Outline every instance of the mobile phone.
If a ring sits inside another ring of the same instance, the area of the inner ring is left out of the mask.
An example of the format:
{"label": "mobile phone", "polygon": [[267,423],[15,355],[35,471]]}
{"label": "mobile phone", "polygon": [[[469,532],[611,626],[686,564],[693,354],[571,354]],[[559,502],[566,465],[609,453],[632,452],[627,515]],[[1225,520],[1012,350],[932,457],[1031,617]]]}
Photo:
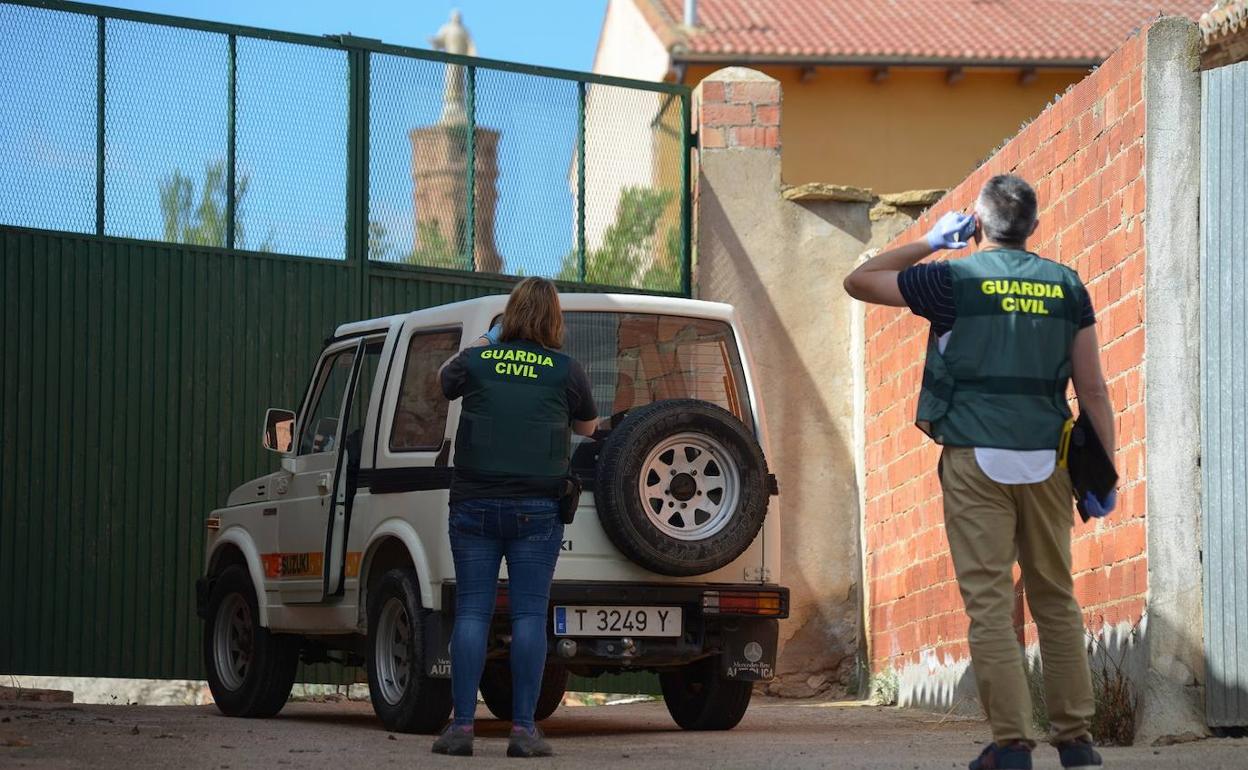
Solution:
{"label": "mobile phone", "polygon": [[959,240],[963,242],[969,242],[975,235],[978,229],[978,221],[976,216],[972,214],[967,222],[958,233]]}

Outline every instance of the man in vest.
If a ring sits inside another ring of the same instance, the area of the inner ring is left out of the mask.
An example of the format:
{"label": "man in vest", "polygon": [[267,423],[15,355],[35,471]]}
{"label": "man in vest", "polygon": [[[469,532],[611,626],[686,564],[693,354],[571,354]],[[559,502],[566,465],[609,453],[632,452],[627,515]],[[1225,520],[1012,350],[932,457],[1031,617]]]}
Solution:
{"label": "man in vest", "polygon": [[[1018,176],[992,177],[981,191],[973,216],[951,211],[942,217],[925,239],[887,251],[867,261],[844,280],[849,295],[866,302],[907,308],[932,323],[916,424],[943,448],[939,469],[950,552],[970,623],[968,638],[979,696],[995,738],[970,765],[971,770],[1032,768],[1031,705],[1023,655],[1013,627],[1013,564],[1020,564],[1026,597],[1039,632],[1046,701],[1054,743],[1064,768],[1101,768],[1089,731],[1094,705],[1081,611],[1074,597],[1071,570],[1072,487],[1068,472],[1058,464],[1057,451],[1070,411],[1066,397],[1069,380],[1111,458],[1114,450],[1112,409],[1100,364],[1094,314],[1088,294],[1076,271],[1028,252],[1026,246],[1038,223],[1034,189]],[[972,237],[981,248],[966,259],[915,264],[936,251],[965,248]],[[1103,500],[1091,495],[1083,501],[1090,515],[1105,516],[1116,506],[1115,494]]]}

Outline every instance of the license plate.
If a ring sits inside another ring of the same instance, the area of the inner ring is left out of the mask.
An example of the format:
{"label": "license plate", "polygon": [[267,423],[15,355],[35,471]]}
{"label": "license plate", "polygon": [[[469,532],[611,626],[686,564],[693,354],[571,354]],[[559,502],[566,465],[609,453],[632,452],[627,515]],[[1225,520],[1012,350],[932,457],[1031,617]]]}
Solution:
{"label": "license plate", "polygon": [[679,637],[682,632],[682,608],[676,607],[629,606],[556,606],[554,614],[554,633],[559,636],[628,636],[651,637]]}

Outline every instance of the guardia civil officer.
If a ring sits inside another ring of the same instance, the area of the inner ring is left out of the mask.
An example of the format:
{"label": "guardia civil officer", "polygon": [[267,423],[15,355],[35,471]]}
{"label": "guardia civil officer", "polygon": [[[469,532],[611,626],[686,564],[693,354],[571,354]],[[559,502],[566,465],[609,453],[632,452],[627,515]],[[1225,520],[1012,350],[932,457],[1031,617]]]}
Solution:
{"label": "guardia civil officer", "polygon": [[558,501],[569,471],[571,432],[589,437],[596,430],[597,416],[588,378],[578,362],[560,352],[565,328],[555,285],[546,279],[530,278],[519,283],[511,293],[501,324],[446,363],[439,374],[444,396],[463,400],[456,440],[450,496],[449,532],[456,578],[455,619],[450,646],[454,719],[432,747],[435,754],[472,755],[473,725],[502,559],[507,561],[511,624],[510,665],[513,682],[513,723],[507,756],[518,757],[551,756],[551,749],[533,722],[547,651],[546,624],[550,587],[563,536]]}
{"label": "guardia civil officer", "polygon": [[[1015,175],[990,178],[979,195],[974,216],[951,212],[942,217],[925,239],[877,255],[845,278],[845,290],[856,299],[881,305],[906,306],[932,324],[916,424],[943,448],[939,469],[947,536],[957,579],[970,622],[969,643],[980,700],[989,719],[994,739],[970,765],[971,770],[1032,767],[1031,703],[1022,653],[1013,628],[1012,564],[1020,563],[1027,600],[1039,632],[1050,734],[1064,768],[1101,768],[1089,731],[1094,705],[1081,611],[1074,597],[1071,572],[1072,486],[1068,472],[1057,464],[1057,450],[1068,418],[1067,385],[1072,379],[1082,413],[1087,413],[1112,458],[1114,443],[1112,410],[1100,364],[1094,315],[1087,290],[1074,270],[1026,251],[1037,224],[1037,198],[1031,186]],[[936,250],[965,248],[972,237],[981,248],[964,259],[915,265]],[[1102,500],[1092,495],[1083,501],[1090,514],[1103,517],[1116,507],[1115,493]]]}

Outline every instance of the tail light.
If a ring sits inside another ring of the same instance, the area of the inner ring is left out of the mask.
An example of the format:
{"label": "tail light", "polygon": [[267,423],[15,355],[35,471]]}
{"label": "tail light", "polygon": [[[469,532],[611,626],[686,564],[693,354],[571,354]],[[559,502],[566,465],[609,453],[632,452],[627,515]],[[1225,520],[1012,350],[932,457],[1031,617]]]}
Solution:
{"label": "tail light", "polygon": [[784,602],[781,592],[767,591],[750,592],[738,591],[708,591],[703,593],[702,608],[704,614],[739,615],[779,616],[784,614]]}

